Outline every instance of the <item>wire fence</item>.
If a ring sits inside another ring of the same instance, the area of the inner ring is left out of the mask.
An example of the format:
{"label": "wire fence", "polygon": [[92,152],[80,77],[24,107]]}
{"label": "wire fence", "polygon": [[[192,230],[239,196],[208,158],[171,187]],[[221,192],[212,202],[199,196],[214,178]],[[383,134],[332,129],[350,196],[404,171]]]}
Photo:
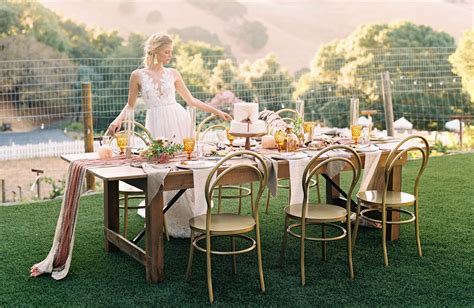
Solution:
{"label": "wire fence", "polygon": [[[186,60],[174,59],[172,66],[178,68],[193,95],[204,101],[209,101],[224,90],[231,90],[242,100],[259,102],[261,111],[265,108],[275,110],[291,106],[297,97],[305,101],[305,120],[320,121],[332,127],[345,127],[348,123],[350,98],[357,97],[361,102],[361,109],[375,109],[381,111],[373,117],[376,128],[385,129],[381,73],[389,71],[395,118],[403,117],[412,122],[416,129],[431,130],[443,130],[446,122],[456,115],[467,115],[472,113],[472,105],[467,95],[463,93],[460,77],[452,73],[452,67],[448,59],[456,48],[438,48],[406,48],[370,50],[360,59],[331,58],[318,67],[312,67],[304,79],[290,74],[270,56],[252,63],[236,63],[223,56],[213,57],[194,55]],[[88,82],[92,83],[94,128],[97,133],[104,131],[110,121],[116,117],[127,101],[129,76],[132,71],[141,67],[141,58],[104,59],[56,59],[13,61],[0,61],[0,128],[7,130],[23,124],[30,128],[64,125],[82,121],[83,113],[81,102],[81,83]],[[142,122],[145,115],[145,105],[139,101],[136,118]],[[218,107],[225,110],[228,106],[224,100]]]}

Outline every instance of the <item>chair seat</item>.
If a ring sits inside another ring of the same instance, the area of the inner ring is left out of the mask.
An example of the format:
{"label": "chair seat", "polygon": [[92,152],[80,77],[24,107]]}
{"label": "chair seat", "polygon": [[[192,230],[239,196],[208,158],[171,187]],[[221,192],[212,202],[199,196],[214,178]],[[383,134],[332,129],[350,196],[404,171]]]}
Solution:
{"label": "chair seat", "polygon": [[[253,217],[237,215],[238,214],[212,214],[211,219],[211,226],[210,231],[217,233],[244,233],[252,230],[255,225],[255,221]],[[207,231],[206,230],[206,214],[190,218],[190,227],[196,231],[203,232]]]}
{"label": "chair seat", "polygon": [[[391,191],[387,191],[386,200],[386,205],[390,207],[399,206],[404,206],[413,205],[415,201],[414,195],[402,192]],[[371,191],[365,191],[357,193],[357,198],[361,200],[365,204],[369,206],[378,206],[382,204],[382,197],[383,191],[369,190]]]}
{"label": "chair seat", "polygon": [[[345,220],[347,213],[346,209],[335,205],[329,204],[308,204],[308,212],[306,216],[306,219],[323,222],[335,222]],[[295,204],[287,207],[285,209],[286,214],[294,218],[302,218],[302,204]]]}
{"label": "chair seat", "polygon": [[140,189],[136,187],[126,183],[122,181],[119,181],[119,193],[125,193],[134,194],[132,193],[139,194],[143,194],[144,192]]}

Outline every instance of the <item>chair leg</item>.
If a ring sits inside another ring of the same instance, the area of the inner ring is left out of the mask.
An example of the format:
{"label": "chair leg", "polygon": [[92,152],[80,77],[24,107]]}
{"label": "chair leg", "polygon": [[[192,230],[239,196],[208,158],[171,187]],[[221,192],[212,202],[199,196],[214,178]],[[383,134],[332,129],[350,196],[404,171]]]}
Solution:
{"label": "chair leg", "polygon": [[350,215],[351,217],[350,211],[349,211],[347,219],[347,249],[348,263],[349,275],[351,279],[354,279],[354,273],[352,255],[352,243],[351,228],[351,224]]}
{"label": "chair leg", "polygon": [[239,197],[238,212],[239,216],[241,214],[242,202],[242,185],[239,185]]}
{"label": "chair leg", "polygon": [[415,215],[415,226],[416,240],[418,252],[418,254],[421,258],[422,254],[422,251],[420,235],[419,220],[418,202],[416,199],[414,207]]}
{"label": "chair leg", "polygon": [[[220,185],[218,189],[218,211],[219,215],[221,213],[222,199],[222,186]],[[240,213],[240,206],[239,208],[239,215]]]}
{"label": "chair leg", "polygon": [[213,303],[214,299],[212,282],[212,278],[211,257],[211,239],[210,232],[206,232],[206,253],[207,273],[207,279],[208,285],[209,299],[211,304]]}
{"label": "chair leg", "polygon": [[164,219],[163,222],[163,230],[165,234],[165,236],[168,242],[169,240],[170,242],[170,239],[167,228],[166,215],[164,215],[163,218]]}
{"label": "chair leg", "polygon": [[289,224],[289,216],[287,215],[285,215],[284,235],[283,240],[281,246],[280,256],[279,261],[279,265],[282,266],[286,250],[287,241],[288,237],[287,229]]}
{"label": "chair leg", "polygon": [[[322,261],[327,261],[327,243],[326,241],[322,241],[321,244],[322,244],[321,249],[322,247]],[[326,228],[325,224],[323,224],[321,225],[322,229],[322,238],[325,238],[326,236]]]}
{"label": "chair leg", "polygon": [[259,225],[257,222],[256,229],[256,240],[257,250],[258,266],[260,283],[260,287],[263,294],[265,291],[265,286],[263,270],[262,257],[261,248],[260,233],[259,229]]}
{"label": "chair leg", "polygon": [[[232,273],[235,274],[236,274],[237,267],[236,264],[236,256],[234,253],[232,256]],[[234,236],[230,236],[231,240],[231,246],[232,252],[235,252],[236,245],[235,244],[235,238]]]}
{"label": "chair leg", "polygon": [[358,232],[360,217],[361,203],[359,199],[357,201],[356,215],[356,219],[354,227],[354,231],[352,237],[352,249],[355,249],[355,245]]}
{"label": "chair leg", "polygon": [[123,235],[126,239],[127,236],[128,226],[128,194],[126,193],[124,193],[124,222],[123,231]]}
{"label": "chair leg", "polygon": [[387,266],[389,265],[388,261],[387,244],[386,234],[387,232],[387,210],[385,206],[383,206],[382,211],[382,243],[383,249],[384,265]]}
{"label": "chair leg", "polygon": [[255,203],[254,196],[253,183],[250,183],[250,198],[252,213],[253,217],[255,213],[254,214]]}
{"label": "chair leg", "polygon": [[192,265],[194,252],[194,248],[193,243],[195,236],[195,234],[193,230],[191,230],[191,235],[189,252],[187,269],[185,277],[185,280],[188,281],[190,280],[192,272]]}
{"label": "chair leg", "polygon": [[301,229],[300,248],[300,266],[301,278],[301,282],[302,286],[305,286],[305,258],[304,254],[305,250],[305,233],[306,231],[305,221],[303,218],[301,221]]}
{"label": "chair leg", "polygon": [[317,174],[316,177],[317,184],[316,185],[317,193],[317,197],[318,203],[321,203],[321,198],[320,185],[319,174]]}
{"label": "chair leg", "polygon": [[265,214],[268,214],[269,205],[270,201],[270,194],[271,194],[269,189],[268,188],[266,203],[266,207]]}

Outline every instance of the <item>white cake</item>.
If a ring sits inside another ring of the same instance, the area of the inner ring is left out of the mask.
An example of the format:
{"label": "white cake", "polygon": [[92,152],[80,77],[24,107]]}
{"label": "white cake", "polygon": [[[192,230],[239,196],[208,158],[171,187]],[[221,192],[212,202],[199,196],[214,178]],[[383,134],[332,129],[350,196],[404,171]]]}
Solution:
{"label": "white cake", "polygon": [[231,121],[230,128],[230,133],[251,134],[258,134],[266,132],[266,125],[265,121],[258,120],[258,103],[234,103],[234,120]]}

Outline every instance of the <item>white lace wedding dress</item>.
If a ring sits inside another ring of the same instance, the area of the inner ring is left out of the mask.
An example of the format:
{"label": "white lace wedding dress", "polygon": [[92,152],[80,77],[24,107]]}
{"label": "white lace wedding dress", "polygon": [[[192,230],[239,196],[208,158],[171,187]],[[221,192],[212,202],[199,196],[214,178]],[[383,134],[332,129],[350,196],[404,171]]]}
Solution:
{"label": "white lace wedding dress", "polygon": [[[160,79],[156,81],[143,69],[139,70],[140,81],[142,98],[145,102],[147,109],[145,126],[151,133],[153,138],[160,137],[164,137],[176,143],[182,143],[184,137],[192,136],[193,130],[188,113],[181,105],[177,103],[175,95],[174,77],[172,69],[165,68]],[[201,210],[194,208],[194,194],[192,190],[188,189],[166,213],[167,232],[170,236],[182,238],[190,237],[189,219],[195,216],[202,214]],[[178,191],[172,191],[170,192],[164,192],[164,199],[165,205]],[[146,212],[141,208],[137,213],[144,218]]]}

